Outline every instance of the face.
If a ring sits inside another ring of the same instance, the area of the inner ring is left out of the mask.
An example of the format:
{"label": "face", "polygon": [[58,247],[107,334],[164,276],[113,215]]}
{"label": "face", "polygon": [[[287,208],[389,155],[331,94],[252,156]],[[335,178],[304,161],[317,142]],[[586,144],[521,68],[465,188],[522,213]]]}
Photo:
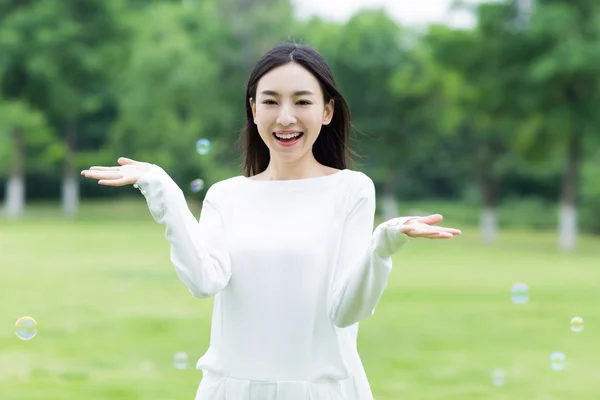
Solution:
{"label": "face", "polygon": [[312,157],[312,147],[321,131],[321,127],[330,123],[333,115],[334,104],[332,100],[325,105],[322,91],[317,78],[297,63],[289,63],[271,70],[258,81],[256,99],[250,99],[255,124],[261,137],[270,151],[271,159],[275,161],[292,162],[297,161],[309,153]]}

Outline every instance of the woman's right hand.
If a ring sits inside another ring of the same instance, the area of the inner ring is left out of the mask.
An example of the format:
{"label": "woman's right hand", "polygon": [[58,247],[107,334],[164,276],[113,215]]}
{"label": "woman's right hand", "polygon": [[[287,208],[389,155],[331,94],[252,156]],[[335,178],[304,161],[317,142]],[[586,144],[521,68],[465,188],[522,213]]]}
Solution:
{"label": "woman's right hand", "polygon": [[128,158],[122,157],[118,159],[119,166],[108,167],[100,166],[91,166],[88,170],[84,170],[80,173],[87,178],[98,179],[98,184],[109,186],[124,186],[130,184],[135,184],[144,173],[150,170],[153,164],[149,163],[136,161]]}

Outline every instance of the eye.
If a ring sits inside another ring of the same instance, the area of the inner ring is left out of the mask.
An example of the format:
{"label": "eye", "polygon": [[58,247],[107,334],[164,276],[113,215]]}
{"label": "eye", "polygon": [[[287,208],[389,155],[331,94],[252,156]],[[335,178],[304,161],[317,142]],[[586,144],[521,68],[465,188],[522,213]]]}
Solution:
{"label": "eye", "polygon": [[270,105],[276,104],[274,100],[267,100],[263,101],[263,104]]}
{"label": "eye", "polygon": [[308,105],[313,104],[309,101],[305,100],[301,100],[297,102],[300,105]]}

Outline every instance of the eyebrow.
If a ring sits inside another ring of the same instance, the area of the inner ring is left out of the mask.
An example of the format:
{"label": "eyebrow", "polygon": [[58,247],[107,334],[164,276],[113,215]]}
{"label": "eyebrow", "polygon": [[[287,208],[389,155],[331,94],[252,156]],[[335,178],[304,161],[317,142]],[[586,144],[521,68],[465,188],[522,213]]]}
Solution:
{"label": "eyebrow", "polygon": [[[315,94],[311,91],[307,90],[300,90],[293,93],[294,96],[310,95],[314,95]],[[278,96],[279,94],[278,92],[271,90],[263,90],[261,93],[261,94],[266,95]]]}

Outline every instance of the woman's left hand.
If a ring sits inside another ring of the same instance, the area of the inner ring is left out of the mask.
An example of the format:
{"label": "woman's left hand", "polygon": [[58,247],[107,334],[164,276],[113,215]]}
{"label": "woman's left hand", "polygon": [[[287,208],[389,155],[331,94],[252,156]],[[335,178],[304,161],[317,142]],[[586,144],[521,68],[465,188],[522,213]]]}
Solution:
{"label": "woman's left hand", "polygon": [[402,217],[394,218],[380,224],[374,231],[371,244],[372,250],[381,256],[386,257],[390,257],[400,249],[407,242],[409,237],[414,238],[445,239],[449,239],[462,233],[459,229],[434,226],[444,218],[439,213],[426,216]]}
{"label": "woman's left hand", "polygon": [[444,239],[450,239],[463,233],[459,229],[435,226],[438,223],[443,220],[443,216],[439,214],[433,214],[422,217],[414,217],[407,220],[402,223],[396,219],[393,219],[387,222],[388,226],[398,226],[399,231],[410,237],[415,238]]}

